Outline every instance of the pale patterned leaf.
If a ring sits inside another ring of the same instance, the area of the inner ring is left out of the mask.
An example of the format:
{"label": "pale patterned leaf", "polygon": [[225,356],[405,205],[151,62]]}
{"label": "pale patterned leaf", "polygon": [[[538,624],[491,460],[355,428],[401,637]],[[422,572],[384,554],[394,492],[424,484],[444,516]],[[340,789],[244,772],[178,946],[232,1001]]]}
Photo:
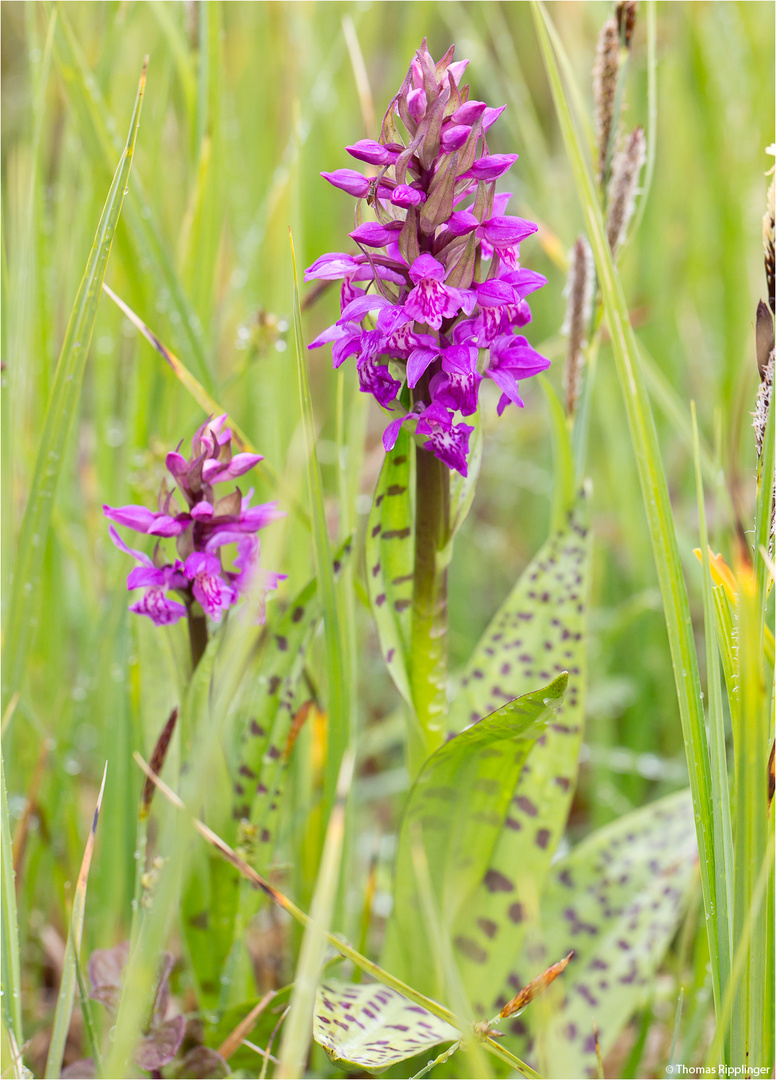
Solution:
{"label": "pale patterned leaf", "polygon": [[[607,1055],[626,1022],[643,1001],[656,970],[676,930],[697,871],[697,847],[690,791],[681,791],[627,815],[597,831],[553,865],[541,905],[541,931],[529,934],[520,959],[492,1008],[494,1012],[544,963],[573,949],[576,955],[555,989],[548,1026],[541,1037],[549,1053],[549,1074],[555,1076],[597,1076],[593,1021],[597,1027],[602,1054]],[[516,1052],[529,1058],[542,1056],[530,1035],[536,1035],[542,1012],[530,1009],[521,1018],[505,1022],[502,1030],[522,1038]]]}
{"label": "pale patterned leaf", "polygon": [[[504,982],[512,959],[520,947],[527,920],[535,909],[553,854],[563,832],[576,781],[579,749],[583,733],[586,660],[585,624],[591,548],[585,522],[585,505],[582,499],[563,529],[553,534],[525,571],[486,632],[466,670],[465,690],[472,717],[488,711],[566,669],[569,676],[568,691],[544,733],[538,738],[518,781],[488,868],[501,876],[483,879],[463,910],[453,936],[458,964],[476,1013],[481,1014],[491,988]],[[520,875],[513,875],[513,867],[520,866]]]}
{"label": "pale patterned leaf", "polygon": [[412,500],[412,474],[414,458],[410,435],[401,430],[394,449],[386,455],[378,482],[369,517],[366,540],[366,560],[368,589],[383,656],[395,684],[405,701],[412,705],[407,666],[411,628],[414,552]]}
{"label": "pale patterned leaf", "polygon": [[373,1072],[381,1071],[442,1043],[458,1040],[460,1032],[392,989],[379,984],[352,984],[330,979],[317,990],[314,1018],[314,1038],[326,1051],[331,1060],[344,1070],[363,1069]]}
{"label": "pale patterned leaf", "polygon": [[[424,993],[438,994],[422,912],[421,899],[414,878],[412,848],[420,833],[444,934],[451,935],[465,921],[472,893],[483,881],[495,890],[514,889],[514,882],[491,864],[526,757],[562,700],[569,676],[561,674],[549,685],[517,699],[450,739],[428,759],[411,790],[401,827],[395,875],[394,907],[386,938],[384,965]],[[465,942],[456,941],[459,951],[468,949]]]}
{"label": "pale patterned leaf", "polygon": [[[257,846],[266,853],[272,841],[271,819],[276,811],[284,767],[284,751],[293,719],[293,707],[304,666],[305,654],[311,638],[321,618],[321,604],[314,578],[298,595],[275,625],[271,626],[266,647],[259,660],[259,667],[249,696],[244,706],[247,718],[238,766],[235,771],[233,816],[235,820],[247,819],[258,827]],[[334,555],[333,570],[337,576],[353,547],[348,539]]]}

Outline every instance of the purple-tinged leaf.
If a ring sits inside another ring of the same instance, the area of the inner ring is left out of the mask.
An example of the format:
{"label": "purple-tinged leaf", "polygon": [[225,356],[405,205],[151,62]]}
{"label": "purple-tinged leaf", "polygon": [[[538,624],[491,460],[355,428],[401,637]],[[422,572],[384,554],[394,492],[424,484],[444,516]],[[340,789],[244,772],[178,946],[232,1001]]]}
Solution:
{"label": "purple-tinged leaf", "polygon": [[181,1080],[221,1080],[229,1075],[229,1066],[222,1056],[214,1049],[204,1046],[197,1046],[188,1052],[172,1070],[172,1076]]}
{"label": "purple-tinged leaf", "polygon": [[142,1068],[149,1072],[161,1069],[174,1059],[182,1042],[186,1027],[186,1022],[184,1016],[178,1016],[156,1028],[149,1034],[142,1039],[134,1053],[134,1060]]}

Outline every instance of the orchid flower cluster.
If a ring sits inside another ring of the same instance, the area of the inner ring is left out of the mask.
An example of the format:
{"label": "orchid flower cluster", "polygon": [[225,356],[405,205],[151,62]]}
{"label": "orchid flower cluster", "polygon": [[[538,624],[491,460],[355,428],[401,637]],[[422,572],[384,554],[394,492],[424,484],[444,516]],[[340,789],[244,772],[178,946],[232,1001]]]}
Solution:
{"label": "orchid flower cluster", "polygon": [[[349,234],[360,250],[357,255],[339,252],[323,255],[306,270],[305,279],[342,280],[340,319],[311,342],[310,349],[331,342],[334,368],[355,355],[361,391],[371,393],[385,410],[396,411],[405,380],[410,390],[410,409],[389,424],[382,439],[386,450],[393,449],[401,425],[411,420],[417,434],[427,437],[424,447],[451,468],[466,476],[471,426],[455,419],[475,414],[482,377],[491,378],[500,389],[499,416],[510,402],[523,407],[517,382],[545,370],[550,363],[515,332],[532,320],[526,297],[546,283],[545,276],[519,265],[519,243],[538,229],[534,223],[505,213],[511,194],[496,192],[496,183],[516,161],[517,154],[490,154],[486,135],[503,110],[469,98],[469,86],[459,86],[468,60],[453,62],[453,47],[435,64],[424,41],[383,120],[380,141],[364,139],[346,148],[354,158],[372,167],[370,176],[347,168],[320,175],[357,199],[356,228]],[[372,209],[376,220],[364,220],[364,203]]]}
{"label": "orchid flower cluster", "polygon": [[[214,485],[236,480],[263,459],[260,454],[232,452],[226,413],[201,425],[192,439],[192,456],[187,460],[178,449],[167,454],[166,466],[174,481],[172,489],[163,479],[156,512],[138,504],[115,508],[103,505],[104,515],[117,524],[148,535],[176,539],[177,557],[170,563],[158,542],[152,557],[128,547],[111,524],[109,531],[115,546],[133,557],[137,564],[127,578],[128,590],[145,589],[141,598],[129,607],[132,612],[150,617],[156,625],[171,625],[189,613],[196,601],[215,622],[259,580],[264,590],[274,590],[286,575],[260,570],[260,542],[255,534],[272,521],[284,515],[275,501],[250,507],[253,489],[243,496],[239,488],[220,498],[215,497]],[[238,546],[233,571],[222,568],[221,549],[233,542]],[[187,507],[181,512],[175,501],[176,484]],[[168,592],[177,593],[184,602],[168,598]]]}

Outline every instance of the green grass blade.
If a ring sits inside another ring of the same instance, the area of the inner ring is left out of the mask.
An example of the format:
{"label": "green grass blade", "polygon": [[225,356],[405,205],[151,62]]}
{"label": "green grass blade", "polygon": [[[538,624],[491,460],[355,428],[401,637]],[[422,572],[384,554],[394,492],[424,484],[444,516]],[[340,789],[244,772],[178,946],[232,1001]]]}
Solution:
{"label": "green grass blade", "polygon": [[329,718],[326,772],[324,784],[324,811],[327,815],[333,808],[341,761],[346,747],[354,735],[350,688],[347,677],[346,648],[342,630],[327,527],[321,474],[316,449],[316,434],[311,395],[305,359],[297,270],[293,242],[291,237],[294,295],[294,322],[299,392],[306,449],[309,496],[311,502],[314,560],[323,611],[326,664],[329,696],[328,701]]}
{"label": "green grass blade", "polygon": [[[150,267],[158,292],[168,292],[171,307],[178,315],[182,342],[190,354],[190,361],[198,377],[209,391],[214,388],[206,354],[201,324],[174,268],[173,260],[164,243],[162,229],[138,178],[128,196],[126,212],[131,239],[136,248],[139,262]],[[58,20],[55,37],[55,54],[81,129],[81,134],[89,146],[92,161],[109,163],[118,149],[109,109],[94,78],[88,68],[63,6],[57,4]]]}
{"label": "green grass blade", "polygon": [[107,773],[106,762],[89,835],[86,844],[74,896],[61,980],[45,1074],[47,1080],[60,1076],[65,1045],[69,1029],[77,980],[76,964],[82,938],[88,877],[94,846],[97,827]]}
{"label": "green grass blade", "polygon": [[0,826],[2,837],[2,1010],[4,1023],[13,1036],[17,1048],[22,1046],[21,980],[14,865],[10,831],[10,821],[4,772],[4,763],[0,761],[0,777],[2,784],[2,819]]}
{"label": "green grass blade", "polygon": [[352,782],[355,760],[355,753],[350,748],[342,758],[336,793],[336,800],[329,819],[311,911],[311,919],[305,931],[295,977],[288,1018],[285,1025],[277,1076],[288,1078],[303,1076],[313,1031],[313,1014],[318,981],[322,968],[337,895],[345,836],[345,821],[346,803]]}
{"label": "green grass blade", "polygon": [[720,1001],[715,859],[710,769],[699,677],[687,592],[680,559],[669,494],[636,341],[620,279],[614,265],[591,171],[567,101],[549,34],[550,20],[542,3],[532,0],[535,22],[557,114],[584,213],[587,234],[594,254],[600,289],[628,419],[635,454],[664,609],[695,812],[703,890],[716,1003]]}
{"label": "green grass blade", "polygon": [[53,380],[30,493],[22,524],[12,583],[10,604],[5,631],[4,671],[7,695],[21,687],[33,631],[36,598],[56,490],[73,427],[103,282],[126,192],[132,163],[145,88],[146,71],[143,67],[126,143],[109,190],[86,267],[71,314]]}
{"label": "green grass blade", "polygon": [[733,893],[734,871],[732,831],[720,670],[719,654],[715,640],[716,613],[712,587],[698,429],[694,401],[691,405],[692,416],[699,526],[702,556],[704,620],[706,647],[706,672],[707,684],[712,798],[713,802],[716,893],[718,907],[719,947],[719,974],[720,990],[723,996],[729,979],[733,944]]}
{"label": "green grass blade", "polygon": [[555,486],[553,492],[552,511],[550,528],[553,533],[563,528],[574,501],[575,489],[575,462],[567,423],[562,404],[550,381],[541,374],[538,378],[546,398],[550,417],[553,440]]}

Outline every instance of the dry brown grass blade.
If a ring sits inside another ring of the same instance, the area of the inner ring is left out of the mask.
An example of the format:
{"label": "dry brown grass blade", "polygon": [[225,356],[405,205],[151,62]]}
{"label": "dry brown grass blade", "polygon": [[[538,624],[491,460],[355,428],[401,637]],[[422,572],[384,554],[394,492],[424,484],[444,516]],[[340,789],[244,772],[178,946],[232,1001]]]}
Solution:
{"label": "dry brown grass blade", "polygon": [[537,997],[563,972],[574,955],[573,949],[562,959],[549,967],[520,990],[518,994],[504,1006],[499,1014],[499,1018],[507,1018],[522,1010]]}
{"label": "dry brown grass blade", "polygon": [[217,1049],[217,1053],[227,1061],[230,1057],[243,1042],[245,1038],[255,1025],[256,1021],[276,996],[275,990],[270,990],[262,998],[238,1024]]}

